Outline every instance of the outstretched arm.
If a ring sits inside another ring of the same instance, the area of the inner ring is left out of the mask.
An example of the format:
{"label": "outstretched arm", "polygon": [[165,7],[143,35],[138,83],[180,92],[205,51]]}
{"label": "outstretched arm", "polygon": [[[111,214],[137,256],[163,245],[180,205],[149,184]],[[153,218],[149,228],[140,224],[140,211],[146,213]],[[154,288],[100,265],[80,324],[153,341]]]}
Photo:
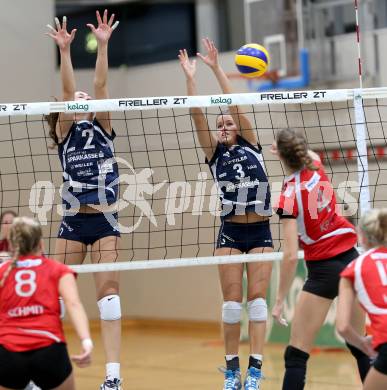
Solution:
{"label": "outstretched arm", "polygon": [[287,324],[283,317],[283,306],[287,295],[289,291],[295,276],[298,260],[297,254],[298,248],[297,220],[293,218],[286,218],[281,221],[283,227],[284,243],[283,259],[280,266],[280,277],[278,290],[275,304],[272,310],[272,314],[277,322],[283,325],[287,325]]}
{"label": "outstretched arm", "polygon": [[[98,46],[94,80],[94,91],[96,99],[106,99],[109,97],[107,84],[108,74],[108,43],[113,31],[118,25],[118,20],[113,24],[115,15],[113,13],[108,20],[108,12],[105,8],[102,18],[98,10],[96,12],[96,16],[98,25],[97,28],[92,24],[86,24],[90,29],[96,38]],[[96,113],[96,119],[99,121],[106,131],[111,132],[110,113],[108,112]]]}
{"label": "outstretched arm", "polygon": [[[213,41],[208,38],[201,40],[208,54],[204,55],[197,53],[197,56],[207,65],[211,68],[224,94],[228,94],[232,93],[231,84],[227,76],[219,63],[218,56],[218,51]],[[251,123],[240,106],[229,106],[230,112],[235,122],[239,128],[242,136],[250,143],[253,145],[257,144],[257,135],[251,124]]]}
{"label": "outstretched arm", "polygon": [[[216,140],[209,129],[207,120],[201,108],[194,107],[190,109],[191,117],[193,118],[199,141],[200,144],[208,160],[210,160],[212,157],[216,148]],[[187,94],[191,96],[197,95],[196,83],[195,79],[196,67],[196,60],[190,61],[186,49],[179,51],[178,57],[180,61],[180,64],[185,74],[186,78],[187,90]]]}
{"label": "outstretched arm", "polygon": [[[56,28],[55,28],[48,24],[47,26],[50,31],[45,34],[50,36],[58,46],[60,53],[60,70],[62,85],[62,96],[64,101],[74,100],[74,96],[76,88],[74,73],[71,58],[70,46],[75,36],[76,29],[72,29],[71,33],[67,33],[67,19],[65,15],[62,20],[62,26],[57,16],[55,19]],[[74,114],[60,113],[56,131],[60,143],[68,132],[74,119]]]}
{"label": "outstretched arm", "polygon": [[91,363],[91,353],[93,346],[90,336],[89,325],[86,313],[80,300],[74,276],[71,274],[64,274],[59,281],[59,293],[63,300],[77,334],[81,341],[83,350],[80,355],[72,356],[72,360],[80,367],[85,367]]}

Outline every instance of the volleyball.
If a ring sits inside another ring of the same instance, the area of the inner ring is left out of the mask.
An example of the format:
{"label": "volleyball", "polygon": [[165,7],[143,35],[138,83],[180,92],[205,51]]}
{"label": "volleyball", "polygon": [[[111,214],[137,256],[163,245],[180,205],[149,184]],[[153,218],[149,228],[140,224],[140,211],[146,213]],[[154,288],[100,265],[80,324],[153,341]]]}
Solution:
{"label": "volleyball", "polygon": [[239,71],[242,75],[250,78],[262,76],[267,70],[269,66],[269,55],[267,50],[262,46],[258,44],[254,43],[250,43],[243,46],[238,50],[235,56],[235,62],[237,67]]}

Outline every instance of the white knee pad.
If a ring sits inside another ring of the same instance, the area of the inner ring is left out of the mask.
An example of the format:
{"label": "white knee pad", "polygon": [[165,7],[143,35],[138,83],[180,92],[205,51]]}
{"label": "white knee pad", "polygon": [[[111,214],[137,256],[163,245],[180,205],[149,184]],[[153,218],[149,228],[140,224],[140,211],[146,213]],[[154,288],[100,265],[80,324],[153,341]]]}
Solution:
{"label": "white knee pad", "polygon": [[247,306],[249,321],[256,322],[262,322],[267,320],[268,314],[267,304],[265,299],[261,298],[257,298],[253,300],[248,302],[247,301]]}
{"label": "white knee pad", "polygon": [[233,301],[227,301],[223,303],[222,312],[222,319],[224,323],[229,324],[236,324],[240,322],[241,321],[242,311],[242,303]]}
{"label": "white knee pad", "polygon": [[121,312],[120,297],[117,295],[107,295],[99,300],[97,303],[99,308],[101,321],[102,320],[111,321],[115,320],[119,320],[121,317]]}
{"label": "white knee pad", "polygon": [[62,297],[59,297],[59,301],[60,315],[60,319],[64,319],[66,312],[66,310],[64,302]]}

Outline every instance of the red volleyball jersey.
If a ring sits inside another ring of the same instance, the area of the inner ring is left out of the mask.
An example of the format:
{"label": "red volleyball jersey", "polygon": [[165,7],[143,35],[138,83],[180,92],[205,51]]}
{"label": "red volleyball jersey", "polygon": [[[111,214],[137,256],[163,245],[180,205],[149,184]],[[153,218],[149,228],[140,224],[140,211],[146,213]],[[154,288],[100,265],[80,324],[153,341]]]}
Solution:
{"label": "red volleyball jersey", "polygon": [[[19,260],[6,279],[4,285],[0,290],[0,345],[11,351],[18,352],[41,348],[59,342],[65,342],[60,316],[59,297],[59,281],[64,274],[75,273],[67,266],[54,260],[43,257],[31,256],[24,256]],[[11,262],[7,261],[0,265],[0,281]]]}
{"label": "red volleyball jersey", "polygon": [[387,247],[380,247],[368,251],[349,264],[341,274],[341,276],[349,279],[353,284],[359,301],[368,314],[371,322],[371,332],[373,336],[373,347],[377,348],[380,344],[387,343]]}
{"label": "red volleyball jersey", "polygon": [[352,224],[347,221],[344,217],[338,215],[336,209],[336,200],[333,188],[328,178],[320,161],[313,161],[318,170],[314,171],[305,168],[293,174],[285,179],[281,194],[277,206],[277,213],[284,216],[293,217],[297,219],[298,233],[301,246],[304,250],[305,260],[319,260],[331,258],[352,248],[356,243],[357,239],[356,232]]}

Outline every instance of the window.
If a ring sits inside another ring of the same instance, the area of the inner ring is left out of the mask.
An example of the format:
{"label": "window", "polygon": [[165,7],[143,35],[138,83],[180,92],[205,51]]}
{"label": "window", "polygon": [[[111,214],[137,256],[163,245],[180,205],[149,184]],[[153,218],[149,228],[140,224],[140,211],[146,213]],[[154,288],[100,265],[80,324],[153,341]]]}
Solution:
{"label": "window", "polygon": [[[116,19],[120,21],[120,25],[114,33],[109,44],[109,66],[113,67],[139,65],[176,59],[179,48],[186,48],[190,55],[196,54],[195,10],[193,2],[175,3],[158,3],[131,2],[108,7],[110,13],[116,13]],[[96,47],[96,42],[94,38],[86,24],[92,22],[96,26],[95,7],[63,6],[59,4],[57,8],[57,15],[66,15],[68,19],[68,29],[77,28],[76,37],[72,44],[72,59],[75,68],[91,68],[95,67]]]}

